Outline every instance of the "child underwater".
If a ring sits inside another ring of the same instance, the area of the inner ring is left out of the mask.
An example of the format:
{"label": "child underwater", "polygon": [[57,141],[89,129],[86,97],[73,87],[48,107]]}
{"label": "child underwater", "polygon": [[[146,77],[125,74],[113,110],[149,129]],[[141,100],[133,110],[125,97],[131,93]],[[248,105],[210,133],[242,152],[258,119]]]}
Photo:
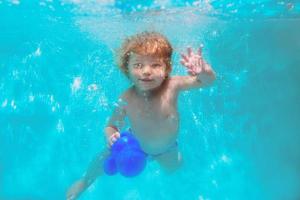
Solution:
{"label": "child underwater", "polygon": [[103,169],[103,163],[110,153],[110,148],[117,140],[120,136],[120,131],[124,128],[125,118],[129,120],[132,132],[137,139],[143,151],[160,164],[162,168],[169,172],[174,171],[179,168],[182,163],[182,158],[177,143],[179,123],[179,114],[177,110],[177,101],[179,92],[195,88],[205,87],[211,85],[215,79],[215,73],[209,64],[206,63],[202,55],[202,47],[195,53],[191,48],[187,48],[187,54],[181,54],[181,64],[187,69],[188,75],[182,76],[169,76],[172,69],[171,60],[173,50],[171,45],[167,38],[161,34],[156,32],[142,32],[126,39],[120,50],[120,55],[119,66],[132,83],[132,86],[123,93],[119,99],[122,103],[118,104],[109,120],[104,132],[107,140],[108,147],[92,162],[85,175],[71,186],[67,193],[67,200],[75,199],[88,187],[95,181],[97,177],[104,174]]}

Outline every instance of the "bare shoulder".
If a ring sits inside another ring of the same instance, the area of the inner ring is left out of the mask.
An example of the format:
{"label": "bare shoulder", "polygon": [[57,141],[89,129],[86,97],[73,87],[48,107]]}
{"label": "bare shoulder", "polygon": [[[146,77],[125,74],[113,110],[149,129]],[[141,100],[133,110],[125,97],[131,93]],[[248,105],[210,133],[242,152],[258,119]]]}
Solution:
{"label": "bare shoulder", "polygon": [[177,82],[179,81],[177,76],[172,76],[170,77],[167,79],[166,78],[165,85],[165,89],[164,91],[168,93],[169,96],[170,93],[175,95],[175,97],[178,91],[178,87]]}
{"label": "bare shoulder", "polygon": [[130,101],[131,98],[133,93],[133,87],[131,87],[129,88],[123,92],[121,96],[120,95],[119,100],[127,102]]}
{"label": "bare shoulder", "polygon": [[178,81],[180,81],[179,78],[180,80],[179,76],[172,76],[168,78],[167,81],[168,87],[174,89],[175,88]]}

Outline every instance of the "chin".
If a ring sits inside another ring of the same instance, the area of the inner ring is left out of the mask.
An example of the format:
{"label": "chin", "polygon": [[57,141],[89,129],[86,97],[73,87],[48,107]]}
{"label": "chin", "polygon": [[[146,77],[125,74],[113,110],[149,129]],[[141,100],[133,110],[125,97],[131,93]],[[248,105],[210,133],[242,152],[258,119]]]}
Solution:
{"label": "chin", "polygon": [[146,92],[154,90],[156,87],[152,88],[140,88],[140,90]]}
{"label": "chin", "polygon": [[156,89],[160,87],[162,85],[157,85],[159,86],[153,86],[145,87],[141,88],[141,90],[146,91],[151,91]]}
{"label": "chin", "polygon": [[152,84],[154,83],[150,84],[144,84],[146,85],[142,84],[139,84],[138,88],[140,88],[138,89],[145,92],[149,92],[157,89],[161,87],[159,86],[162,86],[162,81],[161,83],[155,82],[157,83]]}

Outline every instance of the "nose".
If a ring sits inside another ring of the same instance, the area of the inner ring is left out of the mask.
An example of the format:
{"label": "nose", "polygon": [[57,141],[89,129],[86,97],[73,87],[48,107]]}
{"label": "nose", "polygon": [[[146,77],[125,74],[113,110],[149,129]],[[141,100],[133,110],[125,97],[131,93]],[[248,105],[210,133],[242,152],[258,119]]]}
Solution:
{"label": "nose", "polygon": [[145,65],[143,68],[142,73],[144,75],[150,75],[151,73],[151,67],[149,65]]}

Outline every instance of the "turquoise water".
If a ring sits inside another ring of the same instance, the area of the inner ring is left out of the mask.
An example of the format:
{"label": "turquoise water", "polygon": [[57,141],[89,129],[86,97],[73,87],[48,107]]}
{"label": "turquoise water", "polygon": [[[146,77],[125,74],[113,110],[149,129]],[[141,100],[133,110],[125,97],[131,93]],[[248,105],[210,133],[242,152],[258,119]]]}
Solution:
{"label": "turquoise water", "polygon": [[84,194],[81,199],[134,199],[240,200],[296,200],[300,199],[300,136],[300,107],[299,103],[300,57],[300,4],[296,1],[216,1],[144,1],[142,5],[136,1],[92,1],[88,3],[81,1],[14,1],[0,1],[0,190],[0,199],[44,200],[63,199],[68,186],[82,175],[93,158],[105,145],[102,131],[118,97],[130,84],[114,63],[115,51],[126,36],[145,30],[158,30],[169,38],[175,50],[173,74],[186,74],[179,62],[179,52],[184,51],[186,46],[196,47],[203,43],[205,56],[219,76],[212,87],[181,93],[179,105],[181,119],[179,145],[183,155],[184,165],[179,171],[171,175],[164,174],[156,162],[149,162],[146,169],[140,176],[130,179],[119,176],[99,178]]}

